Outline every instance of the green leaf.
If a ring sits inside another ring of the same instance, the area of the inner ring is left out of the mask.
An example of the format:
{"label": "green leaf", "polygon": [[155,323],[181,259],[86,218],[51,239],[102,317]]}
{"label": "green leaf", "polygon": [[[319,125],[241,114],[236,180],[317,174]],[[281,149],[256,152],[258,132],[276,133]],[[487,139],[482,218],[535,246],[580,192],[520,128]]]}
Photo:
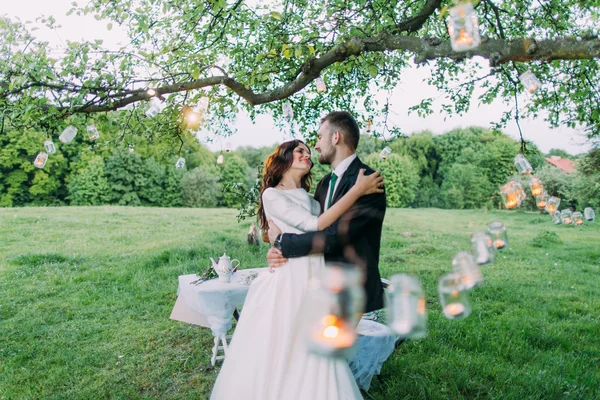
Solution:
{"label": "green leaf", "polygon": [[107,29],[108,31],[112,30],[113,25],[112,23],[108,23],[107,25]]}
{"label": "green leaf", "polygon": [[372,64],[369,68],[369,75],[370,73],[371,77],[376,78],[378,74],[378,70],[377,66],[373,65]]}
{"label": "green leaf", "polygon": [[272,18],[274,18],[278,20],[281,20],[282,18],[281,14],[278,12],[271,12],[270,14]]}

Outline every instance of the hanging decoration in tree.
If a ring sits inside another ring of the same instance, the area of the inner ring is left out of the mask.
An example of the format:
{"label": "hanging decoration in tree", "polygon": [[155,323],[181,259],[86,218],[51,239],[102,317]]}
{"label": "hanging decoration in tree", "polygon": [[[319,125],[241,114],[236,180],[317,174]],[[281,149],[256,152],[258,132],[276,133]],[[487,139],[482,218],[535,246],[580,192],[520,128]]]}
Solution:
{"label": "hanging decoration in tree", "polygon": [[183,117],[183,121],[186,127],[192,130],[196,130],[199,129],[200,125],[203,120],[203,114],[199,112],[195,111],[187,105],[183,105],[181,112]]}
{"label": "hanging decoration in tree", "polygon": [[392,275],[389,294],[388,325],[399,337],[404,338],[418,339],[427,335],[426,320],[426,304],[423,290],[419,281],[417,278],[403,274]]}
{"label": "hanging decoration in tree", "polygon": [[47,140],[44,142],[44,146],[47,154],[54,154],[56,153],[56,149],[54,143],[53,144],[52,140]]}
{"label": "hanging decoration in tree", "polygon": [[149,118],[152,118],[156,116],[162,111],[166,108],[166,106],[159,98],[155,97],[153,97],[150,101],[150,106],[146,112],[145,111],[145,115]]}
{"label": "hanging decoration in tree", "polygon": [[452,264],[453,272],[458,275],[465,289],[469,290],[479,285],[483,282],[483,276],[479,267],[472,255],[467,252],[460,252],[454,256],[452,260]]}
{"label": "hanging decoration in tree", "polygon": [[500,191],[502,199],[506,208],[508,209],[512,209],[521,205],[521,197],[516,186],[517,182],[515,181],[510,181],[510,182],[500,187]]}
{"label": "hanging decoration in tree", "polygon": [[451,41],[451,46],[454,51],[459,52],[464,52],[478,47],[481,41],[480,37],[477,14],[474,9],[473,4],[469,2],[465,2],[457,5],[449,10],[448,27],[448,31]]}
{"label": "hanging decoration in tree", "polygon": [[185,165],[186,161],[185,158],[181,157],[177,160],[176,164],[176,168],[179,169],[183,169]]}
{"label": "hanging decoration in tree", "polygon": [[220,154],[217,159],[217,164],[223,164],[224,160],[224,158],[223,154]]}
{"label": "hanging decoration in tree", "polygon": [[534,93],[541,86],[541,82],[538,79],[532,72],[528,70],[519,76],[519,79],[529,93]]}
{"label": "hanging decoration in tree", "polygon": [[492,239],[492,243],[494,247],[498,250],[502,250],[506,248],[508,244],[508,239],[507,235],[506,228],[503,223],[499,222],[493,222],[488,225],[488,233]]}
{"label": "hanging decoration in tree", "polygon": [[232,150],[232,144],[231,142],[227,142],[225,146],[225,151],[227,152],[231,152]]}
{"label": "hanging decoration in tree", "polygon": [[581,212],[573,212],[572,214],[573,224],[578,226],[584,224],[583,216]]}
{"label": "hanging decoration in tree", "polygon": [[390,155],[392,151],[390,147],[386,146],[381,151],[379,155],[379,157],[385,160]]}
{"label": "hanging decoration in tree", "polygon": [[134,153],[134,144],[130,143],[128,146],[129,150],[130,153]]}
{"label": "hanging decoration in tree", "polygon": [[373,121],[369,120],[367,122],[366,128],[366,132],[370,134],[372,131],[372,122]]}
{"label": "hanging decoration in tree", "polygon": [[282,105],[282,109],[283,115],[284,118],[290,120],[293,118],[293,109],[291,104],[289,101],[285,101]]}
{"label": "hanging decoration in tree", "polygon": [[594,221],[595,219],[595,213],[593,209],[594,208],[588,207],[584,209],[584,214],[587,221]]}
{"label": "hanging decoration in tree", "polygon": [[551,214],[552,218],[552,222],[556,225],[558,225],[562,223],[561,214],[559,211],[557,211]]}
{"label": "hanging decoration in tree", "polygon": [[548,199],[545,211],[549,213],[549,214],[553,214],[558,211],[561,199],[557,197],[553,196]]}
{"label": "hanging decoration in tree", "polygon": [[34,161],[34,166],[41,169],[44,167],[48,159],[48,154],[44,152],[39,152],[41,153],[38,153]]}
{"label": "hanging decoration in tree", "polygon": [[442,276],[439,280],[438,289],[444,316],[449,319],[456,320],[463,319],[470,315],[471,311],[471,307],[468,297],[468,293],[463,284],[460,275],[454,273],[450,273]]}
{"label": "hanging decoration in tree", "polygon": [[517,170],[520,175],[528,175],[532,173],[533,169],[531,165],[527,159],[521,154],[519,154],[515,157],[514,162],[515,166]]}
{"label": "hanging decoration in tree", "polygon": [[322,93],[326,91],[326,87],[325,83],[322,78],[318,77],[315,79],[315,83],[317,91],[317,92]]}
{"label": "hanging decoration in tree", "polygon": [[100,136],[99,132],[95,126],[96,125],[90,125],[88,126],[87,127],[87,132],[89,139],[89,140],[94,141],[100,138]]}
{"label": "hanging decoration in tree", "polygon": [[66,128],[63,131],[59,137],[59,140],[64,143],[67,144],[71,142],[73,140],[77,133],[77,129],[73,126],[72,127],[71,125]]}
{"label": "hanging decoration in tree", "polygon": [[536,206],[541,210],[546,208],[548,200],[548,196],[546,192],[542,192],[542,194],[536,197]]}
{"label": "hanging decoration in tree", "polygon": [[207,96],[202,96],[199,100],[196,106],[196,111],[200,113],[204,116],[208,111],[210,100]]}
{"label": "hanging decoration in tree", "polygon": [[543,191],[543,186],[540,179],[534,176],[530,178],[529,185],[531,192],[531,194],[535,197],[542,195]]}
{"label": "hanging decoration in tree", "polygon": [[154,88],[150,88],[145,92],[150,96],[155,96],[156,94],[156,90]]}

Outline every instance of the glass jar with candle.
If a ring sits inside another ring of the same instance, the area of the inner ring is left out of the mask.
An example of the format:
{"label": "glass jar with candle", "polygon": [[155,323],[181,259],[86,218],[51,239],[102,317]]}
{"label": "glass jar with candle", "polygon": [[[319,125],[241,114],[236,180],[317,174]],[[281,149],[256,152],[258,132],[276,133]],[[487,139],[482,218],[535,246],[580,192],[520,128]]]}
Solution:
{"label": "glass jar with candle", "polygon": [[594,221],[595,219],[595,213],[593,209],[594,208],[588,207],[584,209],[584,215],[587,221]]}
{"label": "glass jar with candle", "polygon": [[59,137],[59,140],[64,143],[67,144],[71,142],[73,140],[77,133],[77,129],[73,126],[72,127],[71,125],[66,128],[63,131]]}
{"label": "glass jar with candle", "polygon": [[561,220],[562,224],[568,225],[572,223],[572,212],[568,209],[561,211]]}
{"label": "glass jar with candle", "polygon": [[519,79],[529,93],[534,93],[540,86],[541,88],[541,83],[537,77],[529,70],[519,76]]}
{"label": "glass jar with candle", "polygon": [[425,297],[422,288],[418,279],[404,274],[398,274],[391,277],[391,283],[389,295],[388,314],[388,325],[399,337],[404,338],[418,339],[427,335],[426,322]]}
{"label": "glass jar with candle", "polygon": [[514,160],[514,164],[517,169],[518,173],[521,175],[528,175],[532,173],[533,169],[531,165],[527,159],[521,154],[518,154],[515,158]]}
{"label": "glass jar with candle", "polygon": [[44,142],[44,146],[46,150],[46,153],[50,155],[50,154],[54,154],[56,153],[56,149],[54,143],[51,141],[53,140],[47,140]]}
{"label": "glass jar with candle", "polygon": [[181,157],[176,161],[176,168],[179,169],[183,169],[184,167],[186,162],[185,158]]}
{"label": "glass jar with candle", "polygon": [[481,40],[479,30],[477,13],[475,11],[472,3],[460,3],[449,10],[448,27],[448,31],[451,41],[451,46],[454,51],[459,52],[467,51],[478,47]]}
{"label": "glass jar with candle", "polygon": [[488,225],[488,233],[492,239],[492,243],[494,247],[498,250],[502,250],[506,248],[508,244],[508,240],[507,235],[506,228],[503,223],[499,222],[493,222]]}
{"label": "glass jar with candle", "polygon": [[387,158],[392,151],[390,147],[386,146],[381,151],[379,155],[379,157],[383,159],[387,159]]}
{"label": "glass jar with candle", "polygon": [[583,225],[584,222],[582,213],[580,212],[573,212],[572,215],[572,220],[574,225]]}
{"label": "glass jar with candle", "polygon": [[562,220],[560,211],[557,211],[550,215],[552,215],[552,222],[556,225],[561,224],[562,222]]}
{"label": "glass jar with candle", "polygon": [[100,138],[100,136],[99,132],[95,126],[96,125],[91,125],[87,126],[87,131],[89,140],[94,141]]}
{"label": "glass jar with candle", "polygon": [[535,197],[537,197],[543,194],[543,186],[540,179],[534,176],[530,179],[529,183],[530,191],[531,189],[531,194]]}
{"label": "glass jar with candle", "polygon": [[446,318],[457,320],[465,318],[471,313],[471,308],[468,296],[468,292],[464,287],[460,275],[455,273],[450,273],[440,277],[438,288],[443,313]]}
{"label": "glass jar with candle", "polygon": [[516,181],[511,181],[508,183],[500,187],[500,191],[504,204],[507,209],[511,209],[520,206],[521,202],[520,196],[516,188]]}
{"label": "glass jar with candle", "polygon": [[493,264],[495,259],[495,248],[493,245],[492,239],[487,233],[483,232],[475,232],[472,236],[471,241],[473,258],[478,265],[486,265]]}
{"label": "glass jar with candle", "polygon": [[552,196],[548,199],[545,210],[550,214],[553,214],[559,210],[559,207],[561,199],[557,197],[553,196]]}
{"label": "glass jar with candle", "polygon": [[166,106],[160,99],[156,97],[152,97],[150,100],[150,107],[146,110],[145,114],[148,118],[152,118],[156,116],[162,111],[166,108]]}
{"label": "glass jar with candle", "polygon": [[45,165],[48,159],[48,154],[44,152],[39,152],[41,153],[38,153],[34,161],[34,166],[40,169],[44,168]]}
{"label": "glass jar with candle", "polygon": [[479,267],[472,255],[467,252],[459,252],[452,258],[452,264],[453,272],[459,275],[465,289],[465,290],[469,290],[479,285],[483,282],[483,276]]}
{"label": "glass jar with candle", "polygon": [[317,91],[317,92],[321,93],[326,91],[326,87],[325,83],[322,78],[318,77],[315,79],[315,83]]}
{"label": "glass jar with candle", "polygon": [[292,104],[288,101],[287,101],[282,104],[282,110],[283,116],[284,118],[289,120],[293,118],[293,111]]}
{"label": "glass jar with candle", "polygon": [[547,207],[548,196],[546,192],[543,192],[542,194],[536,197],[536,205],[540,210],[545,209],[546,205]]}
{"label": "glass jar with candle", "polygon": [[365,296],[362,283],[363,277],[359,267],[343,263],[329,263],[322,276],[312,281],[303,310],[304,317],[306,321],[308,344],[309,351],[323,356],[335,358],[347,358],[351,353],[356,337],[355,329],[364,310],[365,302]]}

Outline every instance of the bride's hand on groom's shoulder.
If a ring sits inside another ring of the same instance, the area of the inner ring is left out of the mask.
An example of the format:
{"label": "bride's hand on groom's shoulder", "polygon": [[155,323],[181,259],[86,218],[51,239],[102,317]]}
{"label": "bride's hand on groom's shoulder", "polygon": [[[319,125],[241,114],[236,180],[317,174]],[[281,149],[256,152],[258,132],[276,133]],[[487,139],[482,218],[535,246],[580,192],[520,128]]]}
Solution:
{"label": "bride's hand on groom's shoulder", "polygon": [[376,171],[369,175],[365,175],[365,169],[360,169],[355,185],[354,185],[361,195],[366,195],[376,193],[384,193],[383,187],[384,185],[383,181],[384,179],[380,171]]}

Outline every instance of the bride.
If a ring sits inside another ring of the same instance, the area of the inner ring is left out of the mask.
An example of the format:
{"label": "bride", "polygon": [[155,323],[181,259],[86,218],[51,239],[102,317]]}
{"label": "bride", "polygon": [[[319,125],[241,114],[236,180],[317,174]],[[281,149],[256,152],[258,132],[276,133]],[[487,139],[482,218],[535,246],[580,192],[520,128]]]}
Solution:
{"label": "bride", "polygon": [[[211,394],[211,399],[234,400],[238,399],[259,400],[324,400],[363,399],[346,360],[325,358],[306,352],[298,318],[310,278],[319,275],[325,267],[323,254],[290,259],[283,267],[263,273],[252,282],[243,309],[224,362]],[[382,179],[377,172],[365,177],[362,169],[354,186],[346,195],[320,216],[320,205],[308,193],[311,182],[310,171],[313,165],[309,148],[301,140],[292,140],[281,144],[265,162],[259,216],[262,229],[267,230],[268,219],[272,220],[283,232],[298,233],[321,230],[331,225],[363,195],[381,192]]]}

